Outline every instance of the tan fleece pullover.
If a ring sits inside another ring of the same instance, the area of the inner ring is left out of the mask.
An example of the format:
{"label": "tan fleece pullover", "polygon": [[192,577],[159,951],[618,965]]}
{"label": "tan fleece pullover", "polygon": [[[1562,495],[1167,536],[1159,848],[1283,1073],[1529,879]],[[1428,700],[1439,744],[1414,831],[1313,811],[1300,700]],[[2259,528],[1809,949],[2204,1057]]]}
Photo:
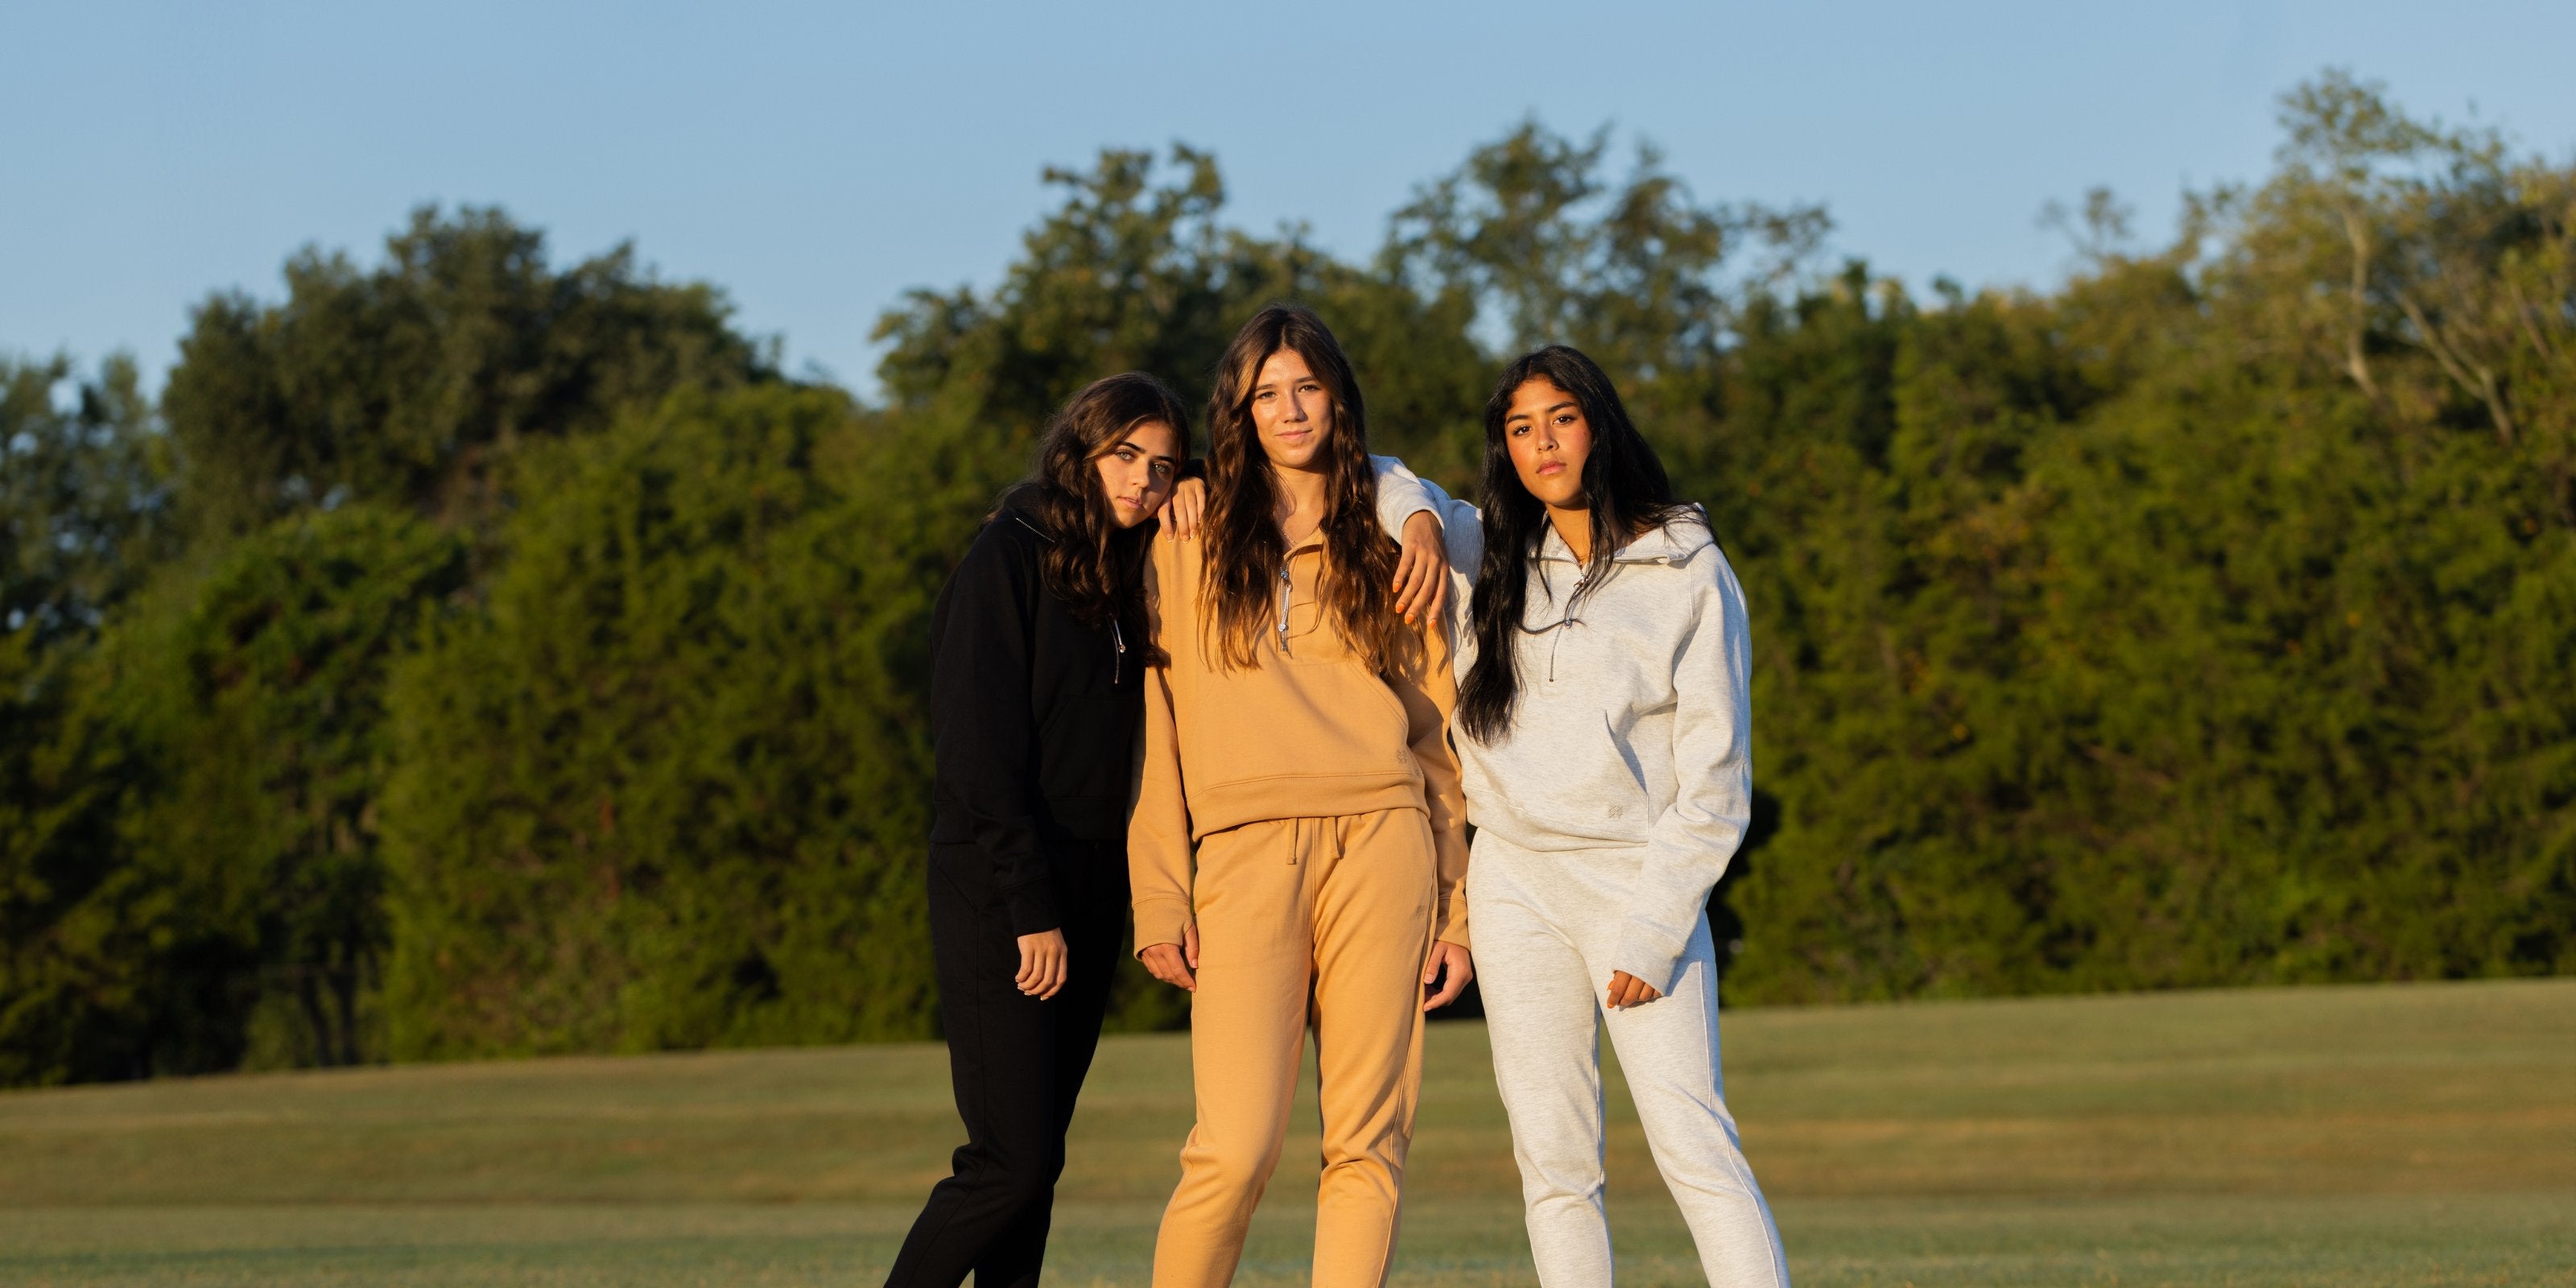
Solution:
{"label": "tan fleece pullover", "polygon": [[1201,591],[1206,541],[1155,537],[1148,581],[1156,641],[1170,662],[1147,671],[1143,775],[1128,839],[1138,948],[1180,941],[1193,913],[1193,843],[1210,833],[1257,821],[1345,816],[1392,809],[1422,809],[1432,830],[1437,871],[1436,939],[1468,945],[1467,910],[1461,887],[1468,861],[1459,770],[1445,733],[1455,695],[1446,622],[1427,619],[1395,680],[1382,679],[1349,649],[1316,590],[1328,558],[1319,529],[1288,551],[1285,616],[1276,598],[1252,668],[1226,668]]}

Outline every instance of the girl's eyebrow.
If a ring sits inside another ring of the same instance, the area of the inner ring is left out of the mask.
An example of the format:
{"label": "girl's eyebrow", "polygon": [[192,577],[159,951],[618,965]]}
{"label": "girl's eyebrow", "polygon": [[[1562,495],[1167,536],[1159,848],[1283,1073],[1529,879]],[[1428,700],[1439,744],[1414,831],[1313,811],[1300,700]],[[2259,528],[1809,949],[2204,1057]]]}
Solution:
{"label": "girl's eyebrow", "polygon": [[1568,399],[1549,406],[1538,412],[1514,412],[1507,414],[1506,425],[1514,421],[1530,419],[1535,416],[1577,406],[1576,401]]}

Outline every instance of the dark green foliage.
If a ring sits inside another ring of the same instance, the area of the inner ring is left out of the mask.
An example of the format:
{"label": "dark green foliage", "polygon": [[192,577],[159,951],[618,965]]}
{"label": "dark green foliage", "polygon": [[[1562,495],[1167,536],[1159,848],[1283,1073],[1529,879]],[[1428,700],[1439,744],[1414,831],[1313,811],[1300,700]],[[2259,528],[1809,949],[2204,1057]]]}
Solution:
{"label": "dark green foliage", "polygon": [[1066,398],[1094,378],[1123,370],[1149,370],[1170,380],[1192,402],[1194,445],[1204,451],[1203,407],[1221,351],[1241,322],[1265,302],[1299,299],[1323,311],[1350,353],[1368,392],[1373,444],[1381,451],[1452,453],[1482,404],[1485,363],[1467,333],[1473,304],[1454,295],[1422,296],[1384,276],[1341,263],[1292,240],[1266,240],[1217,227],[1223,191],[1212,157],[1176,147],[1170,181],[1156,185],[1157,169],[1149,153],[1110,150],[1088,174],[1051,169],[1046,178],[1065,192],[1064,204],[1025,236],[1022,255],[992,297],[919,291],[880,321],[877,337],[894,341],[879,373],[893,405],[940,436],[934,475],[995,487],[1022,474],[1035,433]]}
{"label": "dark green foliage", "polygon": [[98,720],[76,710],[83,679],[34,655],[35,632],[22,630],[0,637],[0,1086],[142,1075],[150,1070],[137,1048],[154,1010],[142,967],[173,910],[166,895],[117,862],[117,805],[125,769],[119,748]]}
{"label": "dark green foliage", "polygon": [[[169,465],[131,358],[121,355],[108,359],[96,380],[75,380],[68,358],[29,364],[0,356],[0,630],[25,634],[29,648],[85,639],[172,546],[165,485]],[[68,386],[68,408],[56,407],[56,392]]]}
{"label": "dark green foliage", "polygon": [[164,411],[186,466],[181,497],[189,515],[213,534],[244,532],[275,515],[343,499],[382,501],[464,520],[489,509],[493,462],[523,441],[598,429],[615,407],[685,385],[737,383],[769,374],[769,356],[730,328],[722,295],[703,285],[665,285],[642,273],[626,246],[558,272],[548,266],[542,233],[515,225],[498,210],[465,208],[450,219],[425,206],[387,243],[385,264],[363,271],[344,255],[307,248],[288,262],[286,302],[268,305],[236,292],[212,297],[198,310],[164,397]]}
{"label": "dark green foliage", "polygon": [[0,358],[0,850],[0,1085],[102,1077],[140,1071],[134,1037],[152,1010],[143,966],[170,905],[116,861],[120,790],[129,773],[124,747],[97,710],[108,698],[86,656],[106,615],[121,608],[171,546],[165,499],[166,463],[130,358],[116,357],[94,379],[76,380],[68,359],[32,364]]}
{"label": "dark green foliage", "polygon": [[[1984,297],[1906,321],[1892,362],[1865,362],[1892,382],[1883,438],[1783,445],[1745,517],[1756,620],[1764,775],[1790,817],[1741,899],[1752,948],[1730,984],[1742,997],[1821,998],[2562,972],[2576,966],[2576,638],[2565,419],[2575,297],[2568,174],[2536,165],[2508,170],[2488,144],[2403,122],[2360,87],[2333,78],[2293,100],[2290,164],[2261,191],[2217,196],[2171,252],[2111,255],[2051,299]],[[1771,342],[1757,331],[1736,356],[1753,369]],[[2395,150],[2412,169],[2394,178],[2372,168]]]}
{"label": "dark green foliage", "polygon": [[532,457],[519,482],[530,502],[505,529],[512,561],[492,587],[487,611],[456,621],[403,669],[394,700],[400,766],[387,801],[397,946],[387,993],[398,1057],[685,1047],[925,1036],[932,1025],[920,869],[928,827],[927,741],[922,714],[928,610],[957,533],[970,532],[980,498],[922,483],[906,466],[913,443],[881,431],[834,392],[776,387],[681,395],[621,419],[608,433]]}
{"label": "dark green foliage", "polygon": [[[2330,74],[2288,99],[2282,164],[2261,187],[2201,194],[2173,246],[2137,250],[2110,195],[2092,194],[2076,233],[2088,266],[2053,292],[1909,295],[1857,262],[1817,271],[1821,212],[1702,204],[1645,152],[1613,176],[1606,143],[1520,126],[1419,191],[1366,266],[1225,226],[1213,158],[1114,151],[1072,173],[995,291],[918,292],[881,321],[883,408],[777,380],[707,287],[653,284],[623,251],[556,275],[535,236],[490,213],[418,217],[380,270],[306,252],[282,307],[218,297],[201,312],[156,429],[118,366],[55,411],[66,364],[7,368],[8,631],[0,654],[0,1082],[56,1081],[251,1064],[918,1037],[937,1025],[922,916],[927,608],[1055,406],[1095,376],[1143,367],[1202,397],[1233,326],[1274,298],[1314,304],[1346,342],[1368,392],[1374,443],[1462,490],[1481,461],[1480,407],[1501,350],[1562,339],[1602,358],[1687,495],[1706,502],[1754,614],[1759,836],[1715,901],[1736,1002],[2576,972],[2576,169],[2513,158],[2493,136],[2407,119],[2369,86]],[[1186,999],[1131,970],[1112,1027],[1175,1025]],[[164,495],[197,520],[174,560]]]}
{"label": "dark green foliage", "polygon": [[463,546],[435,527],[372,507],[354,506],[281,522],[236,545],[204,575],[175,575],[124,613],[62,687],[36,687],[18,710],[54,717],[48,739],[12,753],[12,860],[22,873],[9,914],[13,966],[5,1020],[20,1081],[208,1071],[258,1063],[352,1064],[363,1055],[361,1005],[385,942],[374,798],[385,767],[384,669],[406,645],[420,613],[463,585]]}

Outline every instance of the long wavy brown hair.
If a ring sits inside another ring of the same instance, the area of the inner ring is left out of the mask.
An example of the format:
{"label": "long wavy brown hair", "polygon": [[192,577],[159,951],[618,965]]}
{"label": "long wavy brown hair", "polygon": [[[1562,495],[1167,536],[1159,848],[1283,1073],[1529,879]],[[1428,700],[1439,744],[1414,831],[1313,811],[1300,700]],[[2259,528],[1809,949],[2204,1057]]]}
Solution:
{"label": "long wavy brown hair", "polygon": [[1142,564],[1157,523],[1151,520],[1125,530],[1116,525],[1101,477],[1093,463],[1142,425],[1161,421],[1177,435],[1176,456],[1185,461],[1190,453],[1190,425],[1181,398],[1157,377],[1141,372],[1127,372],[1097,380],[1077,393],[1055,414],[1039,441],[1032,477],[1011,495],[1036,514],[1050,537],[1039,563],[1043,588],[1066,604],[1076,618],[1096,627],[1117,621],[1129,641],[1148,641],[1143,609]]}
{"label": "long wavy brown hair", "polygon": [[1391,593],[1398,549],[1378,528],[1363,395],[1342,347],[1320,318],[1300,306],[1274,305],[1262,309],[1237,332],[1220,361],[1207,416],[1210,434],[1207,572],[1218,661],[1231,668],[1256,665],[1258,643],[1275,618],[1277,589],[1288,546],[1276,517],[1279,493],[1249,405],[1262,362],[1284,349],[1298,354],[1327,392],[1331,420],[1318,449],[1328,475],[1328,508],[1322,522],[1326,561],[1319,594],[1347,645],[1381,676],[1394,672],[1402,651],[1402,631]]}

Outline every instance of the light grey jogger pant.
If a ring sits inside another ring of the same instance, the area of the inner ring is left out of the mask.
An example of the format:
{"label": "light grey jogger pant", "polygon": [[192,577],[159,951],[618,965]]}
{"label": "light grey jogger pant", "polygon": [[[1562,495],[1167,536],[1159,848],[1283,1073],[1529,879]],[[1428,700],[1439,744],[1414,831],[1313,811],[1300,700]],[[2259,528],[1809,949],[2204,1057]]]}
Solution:
{"label": "light grey jogger pant", "polygon": [[1613,1261],[1604,1205],[1604,1127],[1596,1024],[1606,1026],[1623,1068],[1655,1161],[1687,1222],[1712,1288],[1787,1288],[1788,1276],[1778,1232],[1740,1147],[1737,1130],[1721,1093],[1715,960],[1704,914],[1692,938],[1673,991],[1654,1002],[1610,1013],[1602,1005],[1639,850],[1540,852],[1521,849],[1487,831],[1477,834],[1467,883],[1474,924],[1476,966],[1488,1020],[1495,1073],[1523,1181],[1527,1224],[1539,1279],[1546,1288],[1611,1288]]}

